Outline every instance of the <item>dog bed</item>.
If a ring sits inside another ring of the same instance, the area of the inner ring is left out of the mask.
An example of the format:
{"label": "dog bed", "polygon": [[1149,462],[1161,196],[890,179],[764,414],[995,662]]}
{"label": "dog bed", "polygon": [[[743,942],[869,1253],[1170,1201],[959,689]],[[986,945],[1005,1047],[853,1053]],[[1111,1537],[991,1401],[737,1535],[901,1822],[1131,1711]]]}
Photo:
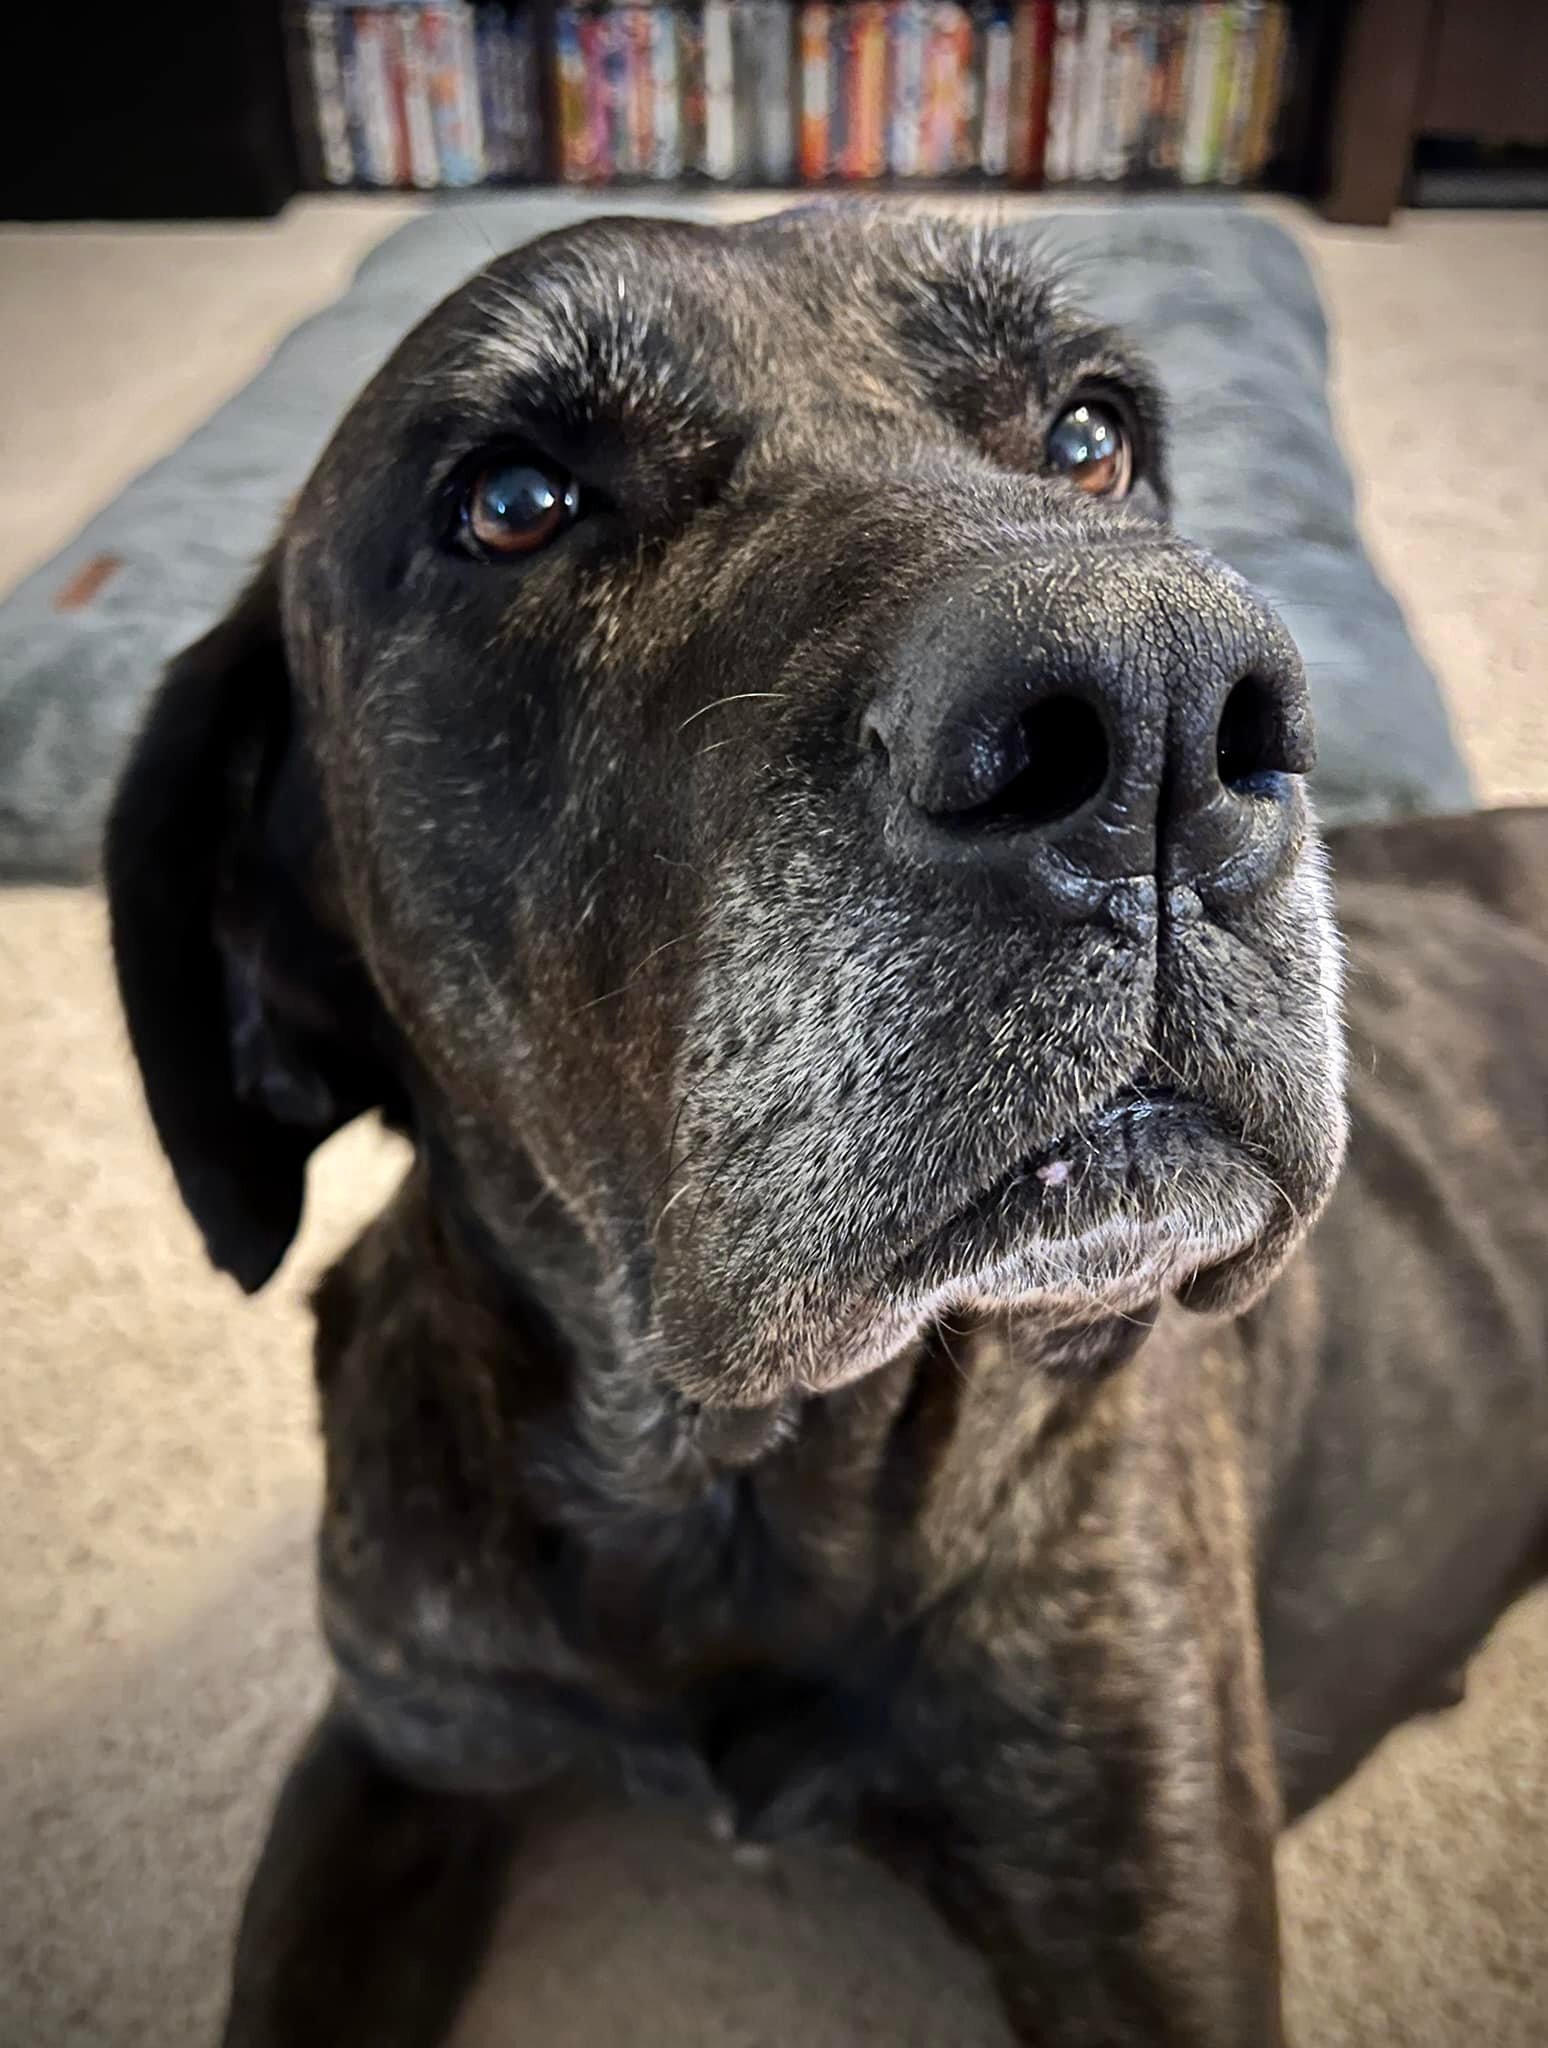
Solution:
{"label": "dog bed", "polygon": [[[1153,357],[1174,404],[1173,467],[1178,527],[1223,556],[1278,601],[1307,659],[1319,725],[1318,801],[1330,822],[1465,806],[1470,794],[1437,687],[1359,541],[1350,476],[1334,440],[1326,396],[1327,332],[1314,286],[1301,253],[1281,228],[1237,206],[1157,204],[1072,212],[1006,231],[1031,235],[1067,270],[1073,293],[1100,314],[1127,327]],[[139,478],[0,608],[0,877],[79,881],[93,874],[101,819],[119,758],[162,661],[211,623],[249,572],[350,398],[419,316],[495,252],[599,210],[597,202],[530,197],[466,203],[413,220],[371,253],[343,298],[292,334],[261,373],[178,450]],[[709,218],[690,206],[606,208]]]}

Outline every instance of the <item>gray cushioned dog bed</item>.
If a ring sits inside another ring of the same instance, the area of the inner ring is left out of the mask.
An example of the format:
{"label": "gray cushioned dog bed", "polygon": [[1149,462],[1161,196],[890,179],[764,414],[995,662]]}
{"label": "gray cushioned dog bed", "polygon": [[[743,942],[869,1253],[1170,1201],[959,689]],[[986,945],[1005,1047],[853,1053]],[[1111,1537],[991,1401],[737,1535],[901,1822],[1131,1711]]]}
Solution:
{"label": "gray cushioned dog bed", "polygon": [[[1273,224],[1234,206],[1133,204],[1046,218],[1024,230],[1068,263],[1075,294],[1136,337],[1156,363],[1173,400],[1176,516],[1180,530],[1216,550],[1279,602],[1306,655],[1319,722],[1321,807],[1331,821],[1463,806],[1471,799],[1436,686],[1357,537],[1351,482],[1333,437],[1325,391],[1327,333],[1314,286],[1295,243]],[[691,206],[620,207],[553,196],[478,201],[412,221],[368,255],[348,293],[289,337],[262,372],[175,453],[145,473],[0,608],[0,876],[81,880],[94,872],[99,825],[118,760],[161,663],[213,620],[250,570],[347,402],[409,326],[493,251],[600,210],[710,215]],[[106,557],[117,564],[92,587]]]}

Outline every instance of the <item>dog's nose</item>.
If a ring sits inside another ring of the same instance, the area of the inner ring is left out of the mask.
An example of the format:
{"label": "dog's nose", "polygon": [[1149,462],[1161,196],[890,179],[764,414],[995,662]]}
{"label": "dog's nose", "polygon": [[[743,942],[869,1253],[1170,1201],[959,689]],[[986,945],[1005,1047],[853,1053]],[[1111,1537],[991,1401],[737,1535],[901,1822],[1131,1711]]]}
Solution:
{"label": "dog's nose", "polygon": [[1302,668],[1285,628],[1234,574],[1190,548],[1131,544],[1079,549],[1067,558],[980,573],[939,592],[907,631],[890,677],[864,718],[864,737],[883,762],[895,829],[917,859],[990,861],[1018,870],[1049,909],[1087,914],[1119,883],[1144,878],[1166,887],[1242,894],[1260,888],[1288,857],[1300,813],[1299,780],[1313,765],[1312,727]]}

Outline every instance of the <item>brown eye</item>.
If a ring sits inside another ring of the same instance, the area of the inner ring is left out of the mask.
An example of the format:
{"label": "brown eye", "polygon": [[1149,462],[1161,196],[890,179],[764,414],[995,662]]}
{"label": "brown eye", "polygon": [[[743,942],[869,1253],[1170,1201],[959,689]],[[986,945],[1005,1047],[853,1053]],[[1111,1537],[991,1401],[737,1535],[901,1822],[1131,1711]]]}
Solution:
{"label": "brown eye", "polygon": [[1084,402],[1067,409],[1054,424],[1047,441],[1047,455],[1052,467],[1089,495],[1121,497],[1127,493],[1132,477],[1132,453],[1129,439],[1115,411],[1098,403]]}
{"label": "brown eye", "polygon": [[532,553],[549,542],[577,515],[579,491],[574,481],[559,472],[526,460],[510,459],[492,463],[474,476],[463,504],[463,531],[471,552],[486,558],[505,558]]}

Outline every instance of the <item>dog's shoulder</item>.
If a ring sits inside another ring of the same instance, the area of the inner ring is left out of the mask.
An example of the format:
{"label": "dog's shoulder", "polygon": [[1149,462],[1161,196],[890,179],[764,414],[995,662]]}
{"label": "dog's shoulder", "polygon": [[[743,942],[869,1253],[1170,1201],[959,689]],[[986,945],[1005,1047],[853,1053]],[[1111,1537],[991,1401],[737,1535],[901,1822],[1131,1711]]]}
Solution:
{"label": "dog's shoulder", "polygon": [[1548,944],[1548,807],[1520,807],[1345,827],[1327,833],[1327,843],[1342,905],[1376,887],[1407,891],[1417,903],[1443,896],[1461,898],[1477,910],[1516,926],[1522,931]]}

